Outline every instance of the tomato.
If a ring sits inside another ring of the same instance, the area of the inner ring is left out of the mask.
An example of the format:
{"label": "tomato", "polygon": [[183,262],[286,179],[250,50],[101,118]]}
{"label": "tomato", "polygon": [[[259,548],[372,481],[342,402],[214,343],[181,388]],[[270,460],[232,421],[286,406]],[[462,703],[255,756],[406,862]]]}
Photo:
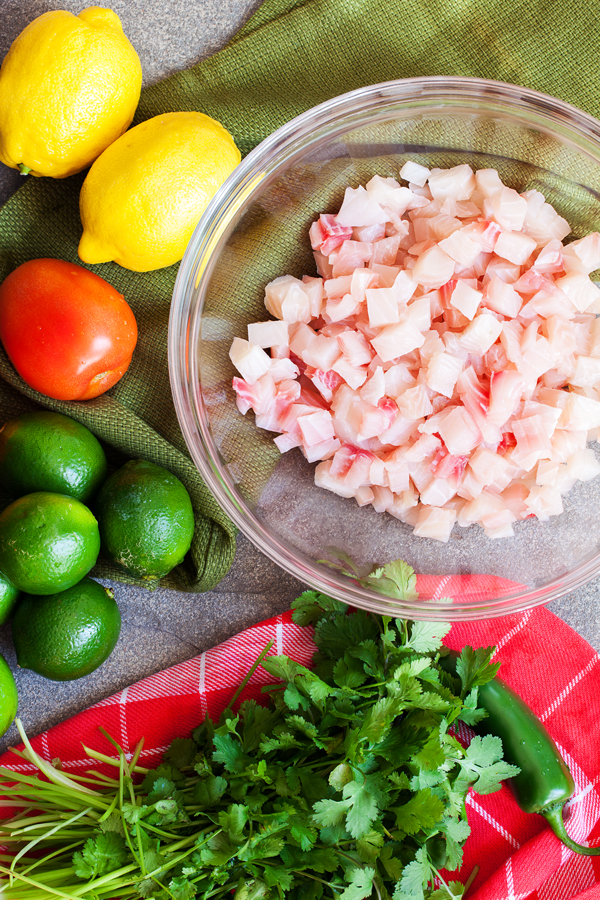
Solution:
{"label": "tomato", "polygon": [[29,261],[16,268],[0,285],[0,339],[14,367],[28,385],[46,396],[61,400],[87,400],[102,394],[122,377],[129,366],[137,339],[137,325],[133,312],[121,294],[101,277],[75,264],[55,259],[43,258]]}

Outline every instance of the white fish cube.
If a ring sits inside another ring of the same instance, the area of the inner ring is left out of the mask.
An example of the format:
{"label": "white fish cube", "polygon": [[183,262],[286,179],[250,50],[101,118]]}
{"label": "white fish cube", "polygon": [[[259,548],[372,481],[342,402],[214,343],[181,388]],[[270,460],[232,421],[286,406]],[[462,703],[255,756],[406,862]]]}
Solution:
{"label": "white fish cube", "polygon": [[452,509],[444,509],[425,506],[419,511],[413,534],[447,543],[450,537],[457,514],[456,510]]}
{"label": "white fish cube", "polygon": [[566,275],[556,280],[555,284],[569,299],[576,309],[581,313],[588,309],[588,307],[600,298],[600,290],[590,279],[588,275],[573,270]]}
{"label": "white fish cube", "polygon": [[415,184],[421,187],[425,185],[429,176],[430,172],[428,168],[410,160],[404,164],[399,173],[401,178],[407,181]]}
{"label": "white fish cube", "polygon": [[470,353],[481,355],[486,353],[499,337],[502,331],[502,322],[497,319],[491,314],[482,313],[473,319],[460,335],[460,343],[462,347]]}
{"label": "white fish cube", "polygon": [[510,232],[503,231],[499,236],[494,247],[494,251],[496,255],[513,263],[519,265],[523,265],[528,259],[536,248],[536,241],[528,235],[518,231]]}
{"label": "white fish cube", "polygon": [[248,325],[248,341],[253,344],[262,348],[269,348],[289,344],[289,323],[279,320],[275,321],[274,320],[256,323],[252,323]]}
{"label": "white fish cube", "polygon": [[233,341],[229,353],[230,359],[244,380],[249,385],[253,385],[258,379],[269,371],[271,364],[271,359],[263,349],[248,342],[243,339],[236,337]]}

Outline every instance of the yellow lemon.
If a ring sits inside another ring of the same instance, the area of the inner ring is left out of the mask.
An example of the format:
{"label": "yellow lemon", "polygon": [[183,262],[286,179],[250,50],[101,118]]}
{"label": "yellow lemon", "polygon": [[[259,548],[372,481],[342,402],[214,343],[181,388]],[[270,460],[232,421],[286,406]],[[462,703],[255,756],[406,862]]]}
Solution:
{"label": "yellow lemon", "polygon": [[80,213],[84,231],[78,249],[80,259],[89,264],[113,261],[130,270],[141,272],[172,265],[181,259],[194,229],[209,201],[240,160],[240,153],[228,131],[219,123],[205,114],[191,111],[168,113],[154,117],[132,128],[105,150],[92,166],[83,184],[80,196]]}
{"label": "yellow lemon", "polygon": [[0,69],[0,161],[6,165],[37,176],[66,177],[88,167],[99,154],[126,130],[132,119],[140,97],[142,74],[139,58],[123,31],[118,16],[108,8],[90,7],[77,16],[62,10],[47,12],[32,21],[14,41]]}

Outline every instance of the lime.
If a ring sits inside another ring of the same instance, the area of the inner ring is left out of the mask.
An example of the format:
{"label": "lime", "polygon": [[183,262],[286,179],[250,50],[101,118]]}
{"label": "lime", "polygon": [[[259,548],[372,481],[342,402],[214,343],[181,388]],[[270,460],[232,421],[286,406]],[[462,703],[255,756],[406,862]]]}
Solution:
{"label": "lime", "polygon": [[110,557],[127,571],[148,581],[155,581],[181,562],[190,547],[194,529],[194,517],[190,496],[181,481],[165,468],[143,460],[131,460],[107,479],[97,496],[96,509],[103,549]]}
{"label": "lime", "polygon": [[0,625],[5,624],[10,618],[19,594],[18,590],[0,571]]}
{"label": "lime", "polygon": [[4,657],[0,654],[0,735],[3,735],[8,729],[12,723],[17,712],[18,700],[17,689],[14,677],[10,668]]}
{"label": "lime", "polygon": [[73,680],[89,674],[99,667],[113,651],[119,636],[121,624],[120,612],[112,592],[87,576],[80,581],[62,592],[43,597],[24,594],[16,610],[12,624],[12,632],[19,666],[34,671],[50,680],[61,681]]}
{"label": "lime", "polygon": [[76,584],[94,565],[100,549],[100,539],[97,522],[90,510],[79,501],[61,494],[46,492],[36,492],[20,498],[8,506],[0,515],[0,570],[8,580],[20,590],[35,594],[52,594]]}
{"label": "lime", "polygon": [[70,417],[50,411],[39,411],[26,413],[7,422],[0,431],[0,481],[12,496],[17,497],[37,491],[48,491],[66,494],[86,503],[94,496],[107,475],[107,464],[104,451],[95,436],[83,425]]}

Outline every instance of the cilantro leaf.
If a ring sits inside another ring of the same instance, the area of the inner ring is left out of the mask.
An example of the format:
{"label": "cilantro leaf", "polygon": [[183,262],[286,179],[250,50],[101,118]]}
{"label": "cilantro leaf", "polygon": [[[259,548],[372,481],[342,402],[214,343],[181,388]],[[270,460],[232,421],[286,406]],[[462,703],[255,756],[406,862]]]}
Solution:
{"label": "cilantro leaf", "polygon": [[462,683],[462,697],[466,696],[473,688],[489,682],[497,673],[500,667],[500,663],[491,663],[491,657],[495,651],[495,646],[475,649],[470,646],[464,646],[456,662],[456,671]]}
{"label": "cilantro leaf", "polygon": [[373,888],[373,883],[375,875],[375,870],[369,866],[364,868],[355,868],[352,874],[350,882],[341,894],[339,900],[363,900],[371,895]]}
{"label": "cilantro leaf", "polygon": [[397,560],[388,563],[372,572],[368,577],[363,579],[362,583],[388,596],[405,601],[409,601],[419,598],[416,589],[416,576],[412,567],[402,560]]}
{"label": "cilantro leaf", "polygon": [[416,834],[419,830],[433,828],[442,818],[445,812],[443,801],[428,788],[416,792],[413,797],[403,805],[392,807],[390,811],[396,815],[396,828],[407,834]]}
{"label": "cilantro leaf", "polygon": [[176,768],[181,769],[188,768],[192,766],[198,751],[196,743],[190,738],[175,738],[168,749],[164,752],[164,759],[169,760]]}
{"label": "cilantro leaf", "polygon": [[519,773],[520,769],[505,762],[502,758],[502,743],[499,737],[489,735],[483,737],[475,736],[466,750],[464,758],[460,761],[461,773],[459,777],[471,785],[476,792],[482,794],[488,794],[500,790],[502,780],[513,777]]}
{"label": "cilantro leaf", "polygon": [[88,880],[107,874],[123,866],[128,858],[127,846],[123,837],[112,830],[105,833],[101,833],[92,838],[88,838],[84,845],[83,850],[73,854],[73,863],[76,875],[80,878]]}
{"label": "cilantro leaf", "polygon": [[440,649],[443,638],[449,633],[451,626],[449,623],[421,621],[412,623],[410,634],[411,635],[405,647],[413,649],[416,653],[423,653],[432,652]]}
{"label": "cilantro leaf", "polygon": [[401,878],[393,895],[393,900],[424,900],[425,895],[424,890],[430,882],[432,875],[431,869],[424,846],[416,851],[415,857],[403,870]]}

